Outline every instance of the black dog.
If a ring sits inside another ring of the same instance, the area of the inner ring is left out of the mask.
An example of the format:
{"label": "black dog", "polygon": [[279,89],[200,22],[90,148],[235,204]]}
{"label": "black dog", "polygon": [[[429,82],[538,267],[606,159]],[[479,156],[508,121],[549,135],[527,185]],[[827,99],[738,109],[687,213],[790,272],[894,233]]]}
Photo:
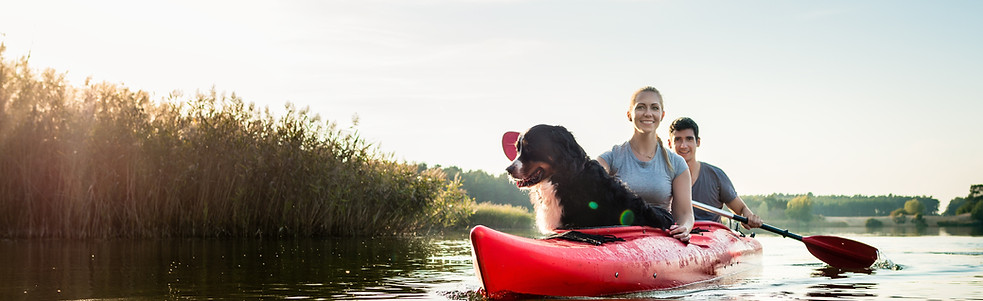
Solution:
{"label": "black dog", "polygon": [[561,126],[536,125],[520,136],[516,143],[518,155],[510,166],[506,169],[520,188],[535,188],[530,195],[535,208],[537,225],[543,233],[548,233],[556,229],[563,229],[623,225],[643,225],[666,229],[674,223],[671,214],[665,209],[647,204],[632,192],[619,180],[609,175],[598,162],[589,158],[570,132]]}

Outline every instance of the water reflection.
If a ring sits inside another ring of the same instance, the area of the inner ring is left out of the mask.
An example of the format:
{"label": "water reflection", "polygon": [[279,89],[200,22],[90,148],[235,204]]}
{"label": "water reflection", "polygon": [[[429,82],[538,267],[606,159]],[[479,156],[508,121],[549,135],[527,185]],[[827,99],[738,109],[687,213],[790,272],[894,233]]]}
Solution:
{"label": "water reflection", "polygon": [[460,258],[462,252],[469,255],[466,241],[442,241],[438,243],[422,238],[394,238],[360,239],[336,239],[260,240],[110,240],[88,241],[38,240],[7,240],[0,243],[0,299],[77,299],[92,298],[169,299],[189,297],[198,298],[309,298],[348,299],[409,298],[427,295],[427,286],[419,284],[422,270],[428,273],[460,273],[455,268],[466,264],[447,264],[447,260],[462,260],[469,263],[467,256]]}
{"label": "water reflection", "polygon": [[805,294],[811,299],[819,298],[840,300],[861,297],[877,297],[877,295],[870,292],[876,288],[876,284],[872,283],[849,283],[845,284],[822,284],[808,287],[811,289],[816,289]]}
{"label": "water reflection", "polygon": [[842,269],[829,266],[827,266],[820,268],[816,269],[812,275],[812,276],[817,277],[827,277],[831,279],[836,279],[845,278],[849,277],[849,274],[853,273],[868,274],[868,275],[873,273],[873,269],[869,268],[859,269]]}
{"label": "water reflection", "polygon": [[[199,299],[414,299],[483,300],[472,268],[467,232],[436,237],[245,240],[166,239],[162,240],[0,240],[0,300],[105,299],[140,300]],[[648,292],[613,298],[634,300],[675,299],[711,300],[722,299],[870,299],[890,298],[935,299],[983,298],[979,274],[983,264],[983,242],[972,235],[972,228],[939,228],[927,231],[938,236],[908,236],[867,234],[862,227],[857,233],[815,229],[816,234],[849,233],[843,237],[855,237],[885,252],[871,270],[841,270],[828,267],[809,253],[800,241],[770,235],[757,235],[765,248],[760,268],[744,273],[671,291]]]}

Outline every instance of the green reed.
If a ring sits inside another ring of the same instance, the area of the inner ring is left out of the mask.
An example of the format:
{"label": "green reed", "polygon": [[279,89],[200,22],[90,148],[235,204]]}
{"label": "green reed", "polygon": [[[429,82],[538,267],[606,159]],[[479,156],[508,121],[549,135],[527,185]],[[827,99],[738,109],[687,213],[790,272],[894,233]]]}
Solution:
{"label": "green reed", "polygon": [[535,221],[534,215],[527,209],[523,207],[507,204],[478,203],[475,208],[474,214],[470,215],[469,222],[472,225],[483,225],[495,228],[518,229],[533,229]]}
{"label": "green reed", "polygon": [[219,95],[213,91],[184,99],[177,93],[156,102],[145,92],[105,83],[70,87],[62,75],[50,69],[39,73],[29,68],[27,58],[9,61],[3,57],[4,46],[0,43],[0,237],[144,237],[197,236],[201,237],[383,235],[410,233],[436,227],[453,227],[466,224],[474,203],[460,188],[460,180],[448,181],[441,170],[417,171],[417,166],[396,161],[367,143],[352,129],[342,129],[290,104],[279,118],[234,96]]}

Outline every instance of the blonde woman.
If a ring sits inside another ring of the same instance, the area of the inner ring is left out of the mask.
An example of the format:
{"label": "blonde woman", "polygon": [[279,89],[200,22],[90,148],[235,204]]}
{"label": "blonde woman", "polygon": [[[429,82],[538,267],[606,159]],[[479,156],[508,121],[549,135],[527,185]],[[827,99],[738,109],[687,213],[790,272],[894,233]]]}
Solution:
{"label": "blonde woman", "polygon": [[611,150],[600,155],[597,160],[610,174],[619,178],[634,192],[648,203],[671,211],[677,224],[669,228],[670,235],[684,242],[688,242],[694,221],[694,214],[691,205],[691,178],[686,161],[679,155],[666,149],[655,131],[665,116],[662,96],[655,87],[644,87],[633,94],[627,114],[628,119],[633,125],[633,132],[631,138],[623,144],[613,146]]}

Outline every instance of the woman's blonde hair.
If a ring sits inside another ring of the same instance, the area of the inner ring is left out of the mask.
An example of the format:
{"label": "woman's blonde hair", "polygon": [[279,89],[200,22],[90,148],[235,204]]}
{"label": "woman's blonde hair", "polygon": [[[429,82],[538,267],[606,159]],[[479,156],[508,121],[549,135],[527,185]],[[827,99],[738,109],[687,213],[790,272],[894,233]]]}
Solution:
{"label": "woman's blonde hair", "polygon": [[[646,86],[636,91],[633,95],[630,101],[630,111],[636,104],[637,98],[641,93],[646,92],[651,92],[655,93],[658,98],[660,104],[664,111],[665,106],[663,98],[660,92],[654,87],[650,86]],[[661,138],[660,138],[656,132],[656,139],[660,148],[662,148],[663,152],[663,157],[666,163],[670,178],[674,177],[675,172],[672,163],[669,159],[668,150],[664,146]]]}

